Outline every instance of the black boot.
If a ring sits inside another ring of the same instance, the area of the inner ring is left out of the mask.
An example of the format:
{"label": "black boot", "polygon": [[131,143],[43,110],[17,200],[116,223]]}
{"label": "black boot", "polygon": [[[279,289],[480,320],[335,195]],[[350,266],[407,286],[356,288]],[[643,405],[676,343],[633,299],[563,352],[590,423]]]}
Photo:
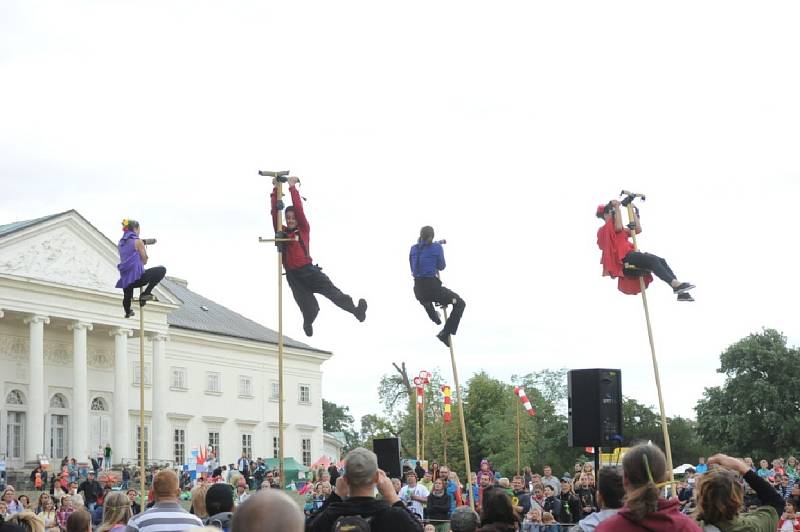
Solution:
{"label": "black boot", "polygon": [[450,335],[447,331],[443,330],[435,336],[449,348],[450,346]]}
{"label": "black boot", "polygon": [[367,307],[367,303],[362,297],[359,301],[354,313],[355,317],[357,318],[359,322],[364,322],[365,320]]}

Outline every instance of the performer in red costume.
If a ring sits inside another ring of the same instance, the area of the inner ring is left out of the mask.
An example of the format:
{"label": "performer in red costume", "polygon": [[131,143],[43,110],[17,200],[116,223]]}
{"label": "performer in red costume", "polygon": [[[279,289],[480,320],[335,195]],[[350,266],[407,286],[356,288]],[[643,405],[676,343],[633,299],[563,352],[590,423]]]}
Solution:
{"label": "performer in red costume", "polygon": [[[336,287],[327,275],[322,272],[322,268],[312,263],[310,252],[310,226],[303,209],[302,200],[296,186],[299,182],[298,177],[288,177],[288,183],[293,205],[285,208],[285,223],[284,230],[286,237],[296,239],[285,244],[283,252],[283,259],[287,280],[304,319],[303,328],[306,336],[312,336],[313,330],[312,325],[320,309],[314,293],[323,295],[340,308],[352,314],[361,322],[365,321],[367,307],[367,303],[363,298],[359,300],[357,305],[353,303],[353,299]],[[274,228],[277,232],[277,207],[276,188],[274,188],[271,197],[271,209]],[[273,187],[277,183],[273,179]]]}
{"label": "performer in red costume", "polygon": [[[679,301],[695,301],[689,292],[695,286],[687,282],[680,282],[665,260],[653,254],[636,251],[629,238],[633,231],[624,226],[619,201],[613,200],[605,205],[598,205],[596,213],[597,217],[604,220],[604,225],[598,229],[597,242],[602,254],[603,275],[618,279],[618,289],[625,294],[638,294],[640,290],[639,276],[643,276],[645,288],[652,280],[650,273],[642,274],[642,270],[649,271],[671,286]],[[637,208],[634,213],[635,234],[639,234],[642,231]]]}

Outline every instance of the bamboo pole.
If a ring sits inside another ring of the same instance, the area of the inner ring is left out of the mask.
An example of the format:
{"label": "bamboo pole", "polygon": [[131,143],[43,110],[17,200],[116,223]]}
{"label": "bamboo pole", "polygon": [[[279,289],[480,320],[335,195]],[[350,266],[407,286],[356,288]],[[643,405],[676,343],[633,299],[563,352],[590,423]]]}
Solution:
{"label": "bamboo pole", "polygon": [[[663,437],[665,444],[665,451],[670,482],[674,482],[673,464],[671,450],[671,446],[664,404],[658,364],[654,345],[654,341],[644,279],[641,275],[639,279],[649,341],[651,356],[658,396]],[[628,215],[630,223],[635,224],[636,220],[632,201],[627,204]],[[634,250],[638,251],[638,247],[635,228],[631,233],[633,242]],[[673,496],[677,496],[675,484],[673,483],[670,488]]]}
{"label": "bamboo pole", "polygon": [[[139,428],[140,462],[140,507],[143,512],[146,508],[146,474],[145,451],[145,435],[144,412],[144,388],[145,374],[144,351],[144,306],[140,306],[140,317],[139,322],[140,328],[139,332],[140,338],[140,347],[139,368],[140,372],[139,379],[140,404],[139,419],[140,423]],[[139,297],[140,303],[143,290],[143,286],[139,288]]]}
{"label": "bamboo pole", "polygon": [[420,429],[421,451],[421,460],[425,461],[425,385],[423,381],[422,386],[422,401],[420,418],[421,420]]}
{"label": "bamboo pole", "polygon": [[[283,364],[284,346],[282,310],[282,285],[283,264],[282,260],[283,254],[281,244],[278,245],[277,261],[278,307],[278,375],[279,395],[278,414],[279,450],[278,448],[280,488],[284,489],[286,482],[284,471],[284,378]],[[283,229],[283,223],[281,215],[282,209],[275,209],[275,226],[280,233]],[[276,179],[276,199],[279,203],[283,198],[282,188],[282,183],[280,179]]]}
{"label": "bamboo pole", "polygon": [[419,405],[417,401],[416,394],[415,396],[414,402],[415,414],[415,429],[416,447],[416,451],[415,456],[418,461],[421,460],[420,449],[420,418]]}
{"label": "bamboo pole", "polygon": [[443,418],[442,428],[443,436],[443,464],[447,464],[447,433],[446,429],[447,425],[446,421],[444,421],[444,415]]}
{"label": "bamboo pole", "polygon": [[[475,510],[475,503],[471,486],[471,467],[469,457],[469,449],[467,439],[463,401],[458,375],[456,362],[453,345],[453,338],[451,334],[448,339],[451,361],[456,392],[458,398],[460,422],[461,428],[465,462],[466,476],[465,480],[471,508]],[[447,320],[447,309],[443,306],[443,312],[445,323]]]}
{"label": "bamboo pole", "polygon": [[516,422],[516,455],[517,475],[520,475],[521,458],[520,445],[520,424],[519,405],[515,400]]}

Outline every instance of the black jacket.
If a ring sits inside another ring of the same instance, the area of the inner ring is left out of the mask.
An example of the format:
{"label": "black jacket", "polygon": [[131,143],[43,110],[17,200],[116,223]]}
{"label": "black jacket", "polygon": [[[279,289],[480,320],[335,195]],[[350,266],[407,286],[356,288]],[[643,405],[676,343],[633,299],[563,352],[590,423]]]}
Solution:
{"label": "black jacket", "polygon": [[79,493],[83,492],[84,499],[86,503],[96,502],[99,497],[103,491],[101,486],[99,482],[95,480],[89,480],[87,479],[81,483],[77,490],[78,494]]}
{"label": "black jacket", "polygon": [[306,525],[306,532],[330,532],[337,518],[348,515],[360,515],[365,518],[372,517],[370,522],[371,530],[377,532],[423,532],[423,526],[416,520],[406,508],[402,501],[396,502],[393,506],[389,506],[387,502],[370,497],[351,497],[344,501],[334,492],[326,501],[319,513]]}
{"label": "black jacket", "polygon": [[433,493],[430,493],[427,500],[427,518],[433,520],[447,520],[449,517],[451,497],[445,491],[441,496],[437,496]]}

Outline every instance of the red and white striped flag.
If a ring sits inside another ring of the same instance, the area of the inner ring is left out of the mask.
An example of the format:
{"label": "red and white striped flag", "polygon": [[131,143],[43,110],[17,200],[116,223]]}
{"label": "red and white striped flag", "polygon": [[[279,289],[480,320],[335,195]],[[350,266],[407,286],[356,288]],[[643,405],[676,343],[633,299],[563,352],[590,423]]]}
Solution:
{"label": "red and white striped flag", "polygon": [[526,395],[524,389],[516,385],[514,389],[515,394],[519,397],[520,401],[529,415],[530,416],[535,416],[536,412]]}

